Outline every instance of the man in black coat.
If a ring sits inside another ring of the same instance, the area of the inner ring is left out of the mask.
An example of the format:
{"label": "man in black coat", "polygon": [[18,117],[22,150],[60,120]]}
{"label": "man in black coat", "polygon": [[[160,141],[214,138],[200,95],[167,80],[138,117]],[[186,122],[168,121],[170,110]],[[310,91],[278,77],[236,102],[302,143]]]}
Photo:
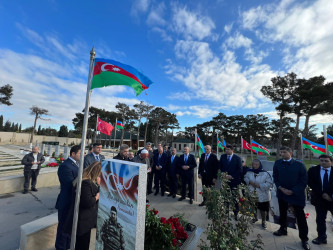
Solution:
{"label": "man in black coat", "polygon": [[159,188],[161,188],[161,196],[164,196],[165,189],[166,175],[167,170],[168,166],[168,159],[167,154],[163,152],[163,148],[164,147],[160,146],[158,148],[158,153],[154,155],[154,159],[153,161],[154,163],[153,168],[155,172],[155,184],[156,190],[154,195],[157,195],[159,192]]}
{"label": "man in black coat", "polygon": [[[211,146],[206,144],[205,149],[205,153],[202,154],[200,160],[199,165],[198,176],[201,180],[202,182],[202,186],[204,186],[208,188],[213,186],[217,178],[218,166],[218,160],[216,155],[211,152]],[[203,201],[199,206],[201,206],[205,205],[205,197]]]}
{"label": "man in black coat", "polygon": [[120,146],[119,153],[114,157],[112,158],[114,159],[126,161],[130,161],[128,159],[129,146],[126,144],[124,144]]}
{"label": "man in black coat", "polygon": [[41,168],[41,164],[44,163],[45,160],[42,154],[38,152],[39,148],[36,146],[32,148],[32,153],[30,153],[24,156],[21,162],[24,166],[24,189],[23,194],[29,193],[28,192],[30,181],[31,178],[31,191],[33,191],[37,192],[38,190],[36,189],[37,177]]}
{"label": "man in black coat", "polygon": [[[222,173],[227,173],[226,179],[229,180],[229,187],[232,189],[236,189],[239,184],[241,183],[242,171],[242,166],[241,159],[238,155],[234,154],[234,147],[231,145],[227,145],[225,151],[226,149],[226,154],[221,155],[220,162],[220,169]],[[235,203],[235,208],[234,212],[235,220],[237,220],[237,216],[239,211],[238,202]]]}
{"label": "man in black coat", "polygon": [[180,173],[182,185],[182,189],[181,198],[179,198],[179,201],[185,200],[186,196],[186,186],[188,186],[190,198],[190,204],[193,204],[194,192],[193,188],[194,178],[194,168],[197,167],[196,161],[194,155],[193,155],[189,153],[190,151],[189,147],[185,147],[184,150],[184,154],[181,155],[178,162],[179,173]]}
{"label": "man in black coat", "polygon": [[64,250],[70,248],[70,241],[71,237],[70,234],[65,233],[65,226],[66,220],[70,210],[70,206],[72,201],[72,191],[73,183],[74,179],[78,176],[79,160],[80,160],[81,148],[79,145],[76,145],[71,148],[70,153],[70,157],[61,164],[58,169],[58,176],[60,184],[60,192],[57,199],[55,208],[58,209],[58,225],[55,246],[56,250]]}
{"label": "man in black coat", "polygon": [[102,148],[102,144],[100,143],[94,143],[92,148],[92,152],[88,154],[84,157],[84,168],[86,168],[96,161],[102,162],[105,158],[105,156],[101,154]]}
{"label": "man in black coat", "polygon": [[177,176],[179,175],[178,164],[179,158],[177,155],[177,149],[172,147],[171,154],[168,158],[168,169],[167,169],[169,181],[169,186],[170,192],[168,196],[168,197],[173,196],[171,197],[175,198],[177,193],[178,187],[178,178]]}
{"label": "man in black coat", "polygon": [[293,207],[299,230],[299,236],[302,242],[303,249],[310,249],[308,242],[308,227],[304,211],[305,203],[305,189],[307,185],[307,174],[305,166],[300,162],[292,159],[292,150],[287,147],[280,147],[280,154],[282,159],[276,161],[273,167],[273,177],[277,190],[277,195],[280,213],[280,220],[279,218],[280,229],[273,234],[277,236],[287,235],[287,213],[289,204]]}
{"label": "man in black coat", "polygon": [[318,245],[323,244],[327,244],[326,225],[326,220],[327,212],[330,211],[333,215],[333,201],[332,197],[333,191],[333,166],[332,168],[333,161],[332,157],[324,154],[319,156],[320,161],[320,165],[312,167],[308,170],[308,186],[312,189],[311,194],[311,204],[315,205],[316,213],[316,218],[318,237],[311,242]]}

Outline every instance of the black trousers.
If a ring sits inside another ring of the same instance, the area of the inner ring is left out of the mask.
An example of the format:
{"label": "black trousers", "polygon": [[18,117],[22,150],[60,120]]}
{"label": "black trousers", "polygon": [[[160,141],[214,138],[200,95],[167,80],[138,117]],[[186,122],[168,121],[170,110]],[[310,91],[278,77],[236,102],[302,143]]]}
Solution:
{"label": "black trousers", "polygon": [[188,185],[190,199],[193,199],[194,197],[194,186],[193,175],[192,173],[188,173],[184,174],[184,172],[181,177],[182,185],[182,190],[181,194],[182,198],[185,198],[186,196],[186,188]]}
{"label": "black trousers", "polygon": [[39,173],[39,169],[33,169],[29,170],[24,170],[24,190],[28,191],[30,183],[30,178],[31,180],[31,189],[35,188],[36,186],[37,181],[37,177]]}
{"label": "black trousers", "polygon": [[90,229],[88,232],[82,235],[78,236],[77,234],[76,239],[75,249],[78,250],[89,250],[90,241],[91,231]]}
{"label": "black trousers", "polygon": [[176,174],[168,174],[169,180],[169,184],[170,194],[175,195],[177,194],[178,186],[178,179]]}
{"label": "black trousers", "polygon": [[66,250],[70,248],[71,235],[65,232],[65,228],[67,216],[69,212],[69,208],[65,208],[67,209],[58,209],[58,223],[56,239],[55,246],[56,250]]}
{"label": "black trousers", "polygon": [[161,193],[164,194],[165,190],[166,174],[165,172],[162,172],[162,170],[156,170],[155,173],[155,178],[154,183],[156,188],[156,192],[159,192],[159,188],[161,188]]}
{"label": "black trousers", "polygon": [[322,239],[326,239],[327,238],[326,229],[326,222],[327,212],[330,211],[332,215],[333,213],[333,205],[329,202],[323,201],[323,204],[319,206],[320,205],[315,206],[316,214],[316,220],[317,228],[318,238]]}
{"label": "black trousers", "polygon": [[[304,207],[300,206],[292,205],[294,210],[294,214],[296,218],[298,226],[299,234],[299,238],[303,241],[308,241],[308,227],[304,211]],[[288,206],[288,202],[285,201],[281,199],[278,199],[280,213],[280,217],[279,222],[282,229],[287,230],[287,216]]]}
{"label": "black trousers", "polygon": [[147,174],[147,191],[148,193],[152,193],[152,186],[154,174],[155,173],[151,172]]}

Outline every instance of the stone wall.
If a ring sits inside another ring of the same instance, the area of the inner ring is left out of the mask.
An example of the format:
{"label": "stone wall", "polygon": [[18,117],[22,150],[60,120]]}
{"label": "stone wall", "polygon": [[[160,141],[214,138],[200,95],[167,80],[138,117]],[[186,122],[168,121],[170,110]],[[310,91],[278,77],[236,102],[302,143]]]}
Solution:
{"label": "stone wall", "polygon": [[[0,132],[0,144],[6,144],[21,145],[25,145],[29,143],[30,143],[31,134],[27,133],[6,132]],[[64,137],[50,136],[34,135],[33,144],[40,144],[44,141],[50,141],[59,142],[59,145],[64,145],[64,144],[68,145],[72,144],[76,144],[76,145],[81,143],[81,139],[79,138],[72,138]]]}

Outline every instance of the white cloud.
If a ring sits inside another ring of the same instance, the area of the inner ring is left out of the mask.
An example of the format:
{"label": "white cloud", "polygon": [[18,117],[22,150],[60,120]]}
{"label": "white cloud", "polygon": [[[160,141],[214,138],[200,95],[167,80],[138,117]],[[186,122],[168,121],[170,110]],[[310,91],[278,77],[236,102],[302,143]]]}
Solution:
{"label": "white cloud", "polygon": [[160,34],[163,41],[165,41],[169,42],[173,41],[172,37],[169,35],[168,34],[166,30],[162,28],[157,27],[153,27],[152,30],[152,31],[156,32]]}
{"label": "white cloud", "polygon": [[135,0],[131,8],[131,14],[135,16],[139,15],[138,14],[147,12],[148,9],[150,4],[150,0]]}
{"label": "white cloud", "polygon": [[246,37],[238,32],[235,32],[237,33],[233,36],[230,36],[225,42],[225,44],[229,47],[233,49],[237,49],[242,47],[249,48],[251,47],[253,43],[251,39],[247,37]]}
{"label": "white cloud", "polygon": [[148,25],[153,26],[158,25],[163,26],[167,23],[166,22],[163,17],[165,9],[165,5],[164,2],[161,2],[157,7],[153,7],[150,12],[147,18],[147,21],[146,21]]}
{"label": "white cloud", "polygon": [[186,7],[176,7],[176,5],[173,9],[173,16],[172,20],[173,30],[177,33],[183,35],[185,39],[196,39],[201,40],[205,38],[210,37],[214,38],[213,30],[215,29],[215,25],[211,18],[207,16],[203,16],[198,13],[193,12],[189,11]]}
{"label": "white cloud", "polygon": [[224,30],[229,34],[231,31],[233,27],[233,23],[231,23],[229,24],[224,26]]}

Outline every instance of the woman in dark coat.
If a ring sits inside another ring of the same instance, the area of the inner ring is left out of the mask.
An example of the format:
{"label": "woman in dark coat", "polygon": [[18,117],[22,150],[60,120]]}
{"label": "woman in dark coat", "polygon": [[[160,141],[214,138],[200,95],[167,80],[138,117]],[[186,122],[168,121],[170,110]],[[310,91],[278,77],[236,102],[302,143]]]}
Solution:
{"label": "woman in dark coat", "polygon": [[[75,249],[78,250],[89,250],[90,239],[91,229],[96,227],[99,195],[100,176],[101,170],[101,162],[95,162],[92,164],[83,171],[80,202],[79,211]],[[77,178],[74,182],[75,185]]]}

